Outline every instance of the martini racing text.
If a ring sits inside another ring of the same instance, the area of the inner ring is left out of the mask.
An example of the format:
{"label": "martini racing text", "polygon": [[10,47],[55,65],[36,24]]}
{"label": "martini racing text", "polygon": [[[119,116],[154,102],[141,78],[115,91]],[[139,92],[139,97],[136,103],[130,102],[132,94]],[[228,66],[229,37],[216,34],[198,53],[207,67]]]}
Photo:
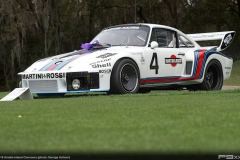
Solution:
{"label": "martini racing text", "polygon": [[165,64],[170,64],[175,63],[182,64],[182,59],[180,58],[165,58]]}
{"label": "martini racing text", "polygon": [[22,79],[46,79],[61,78],[65,78],[65,73],[47,73],[43,74],[39,73],[39,74],[37,73],[35,74],[24,74],[22,75]]}

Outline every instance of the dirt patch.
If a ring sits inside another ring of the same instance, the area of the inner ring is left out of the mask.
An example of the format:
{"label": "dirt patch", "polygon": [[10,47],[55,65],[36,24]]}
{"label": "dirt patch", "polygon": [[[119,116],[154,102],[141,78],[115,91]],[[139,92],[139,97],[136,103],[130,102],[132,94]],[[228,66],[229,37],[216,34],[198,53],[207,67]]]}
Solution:
{"label": "dirt patch", "polygon": [[223,87],[222,85],[222,90],[227,90],[240,89],[240,86],[232,86],[224,85]]}

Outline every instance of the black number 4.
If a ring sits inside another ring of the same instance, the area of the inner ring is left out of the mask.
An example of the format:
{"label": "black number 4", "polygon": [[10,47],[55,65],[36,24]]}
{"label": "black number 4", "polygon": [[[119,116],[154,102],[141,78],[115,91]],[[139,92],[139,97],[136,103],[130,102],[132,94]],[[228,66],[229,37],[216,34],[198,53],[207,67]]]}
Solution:
{"label": "black number 4", "polygon": [[[158,62],[157,53],[153,53],[153,54],[150,65],[150,69],[155,69],[155,74],[158,74],[158,68],[159,70]],[[155,65],[153,65],[154,59],[155,61]]]}

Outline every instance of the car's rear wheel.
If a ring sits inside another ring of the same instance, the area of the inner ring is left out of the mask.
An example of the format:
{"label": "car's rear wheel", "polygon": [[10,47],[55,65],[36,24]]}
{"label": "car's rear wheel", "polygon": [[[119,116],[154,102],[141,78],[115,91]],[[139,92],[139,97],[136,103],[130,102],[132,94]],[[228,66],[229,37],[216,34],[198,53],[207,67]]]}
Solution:
{"label": "car's rear wheel", "polygon": [[222,67],[219,61],[215,60],[211,60],[208,64],[205,70],[204,79],[203,81],[200,85],[200,89],[203,90],[221,90],[223,83],[223,76]]}
{"label": "car's rear wheel", "polygon": [[133,93],[137,93],[139,89],[139,78],[140,80],[139,70],[137,66],[132,60],[128,59],[124,59],[117,61],[113,68],[111,76],[110,85],[110,94],[118,94]]}

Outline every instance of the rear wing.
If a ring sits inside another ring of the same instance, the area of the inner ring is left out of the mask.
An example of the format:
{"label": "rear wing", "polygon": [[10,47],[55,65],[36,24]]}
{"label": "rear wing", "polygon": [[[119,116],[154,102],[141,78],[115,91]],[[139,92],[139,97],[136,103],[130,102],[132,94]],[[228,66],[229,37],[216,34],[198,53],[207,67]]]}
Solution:
{"label": "rear wing", "polygon": [[221,51],[227,48],[232,42],[235,35],[235,31],[228,31],[224,32],[219,32],[203,33],[192,34],[188,34],[186,35],[195,41],[206,41],[217,40],[221,40],[221,41],[220,45],[216,48],[217,51]]}

